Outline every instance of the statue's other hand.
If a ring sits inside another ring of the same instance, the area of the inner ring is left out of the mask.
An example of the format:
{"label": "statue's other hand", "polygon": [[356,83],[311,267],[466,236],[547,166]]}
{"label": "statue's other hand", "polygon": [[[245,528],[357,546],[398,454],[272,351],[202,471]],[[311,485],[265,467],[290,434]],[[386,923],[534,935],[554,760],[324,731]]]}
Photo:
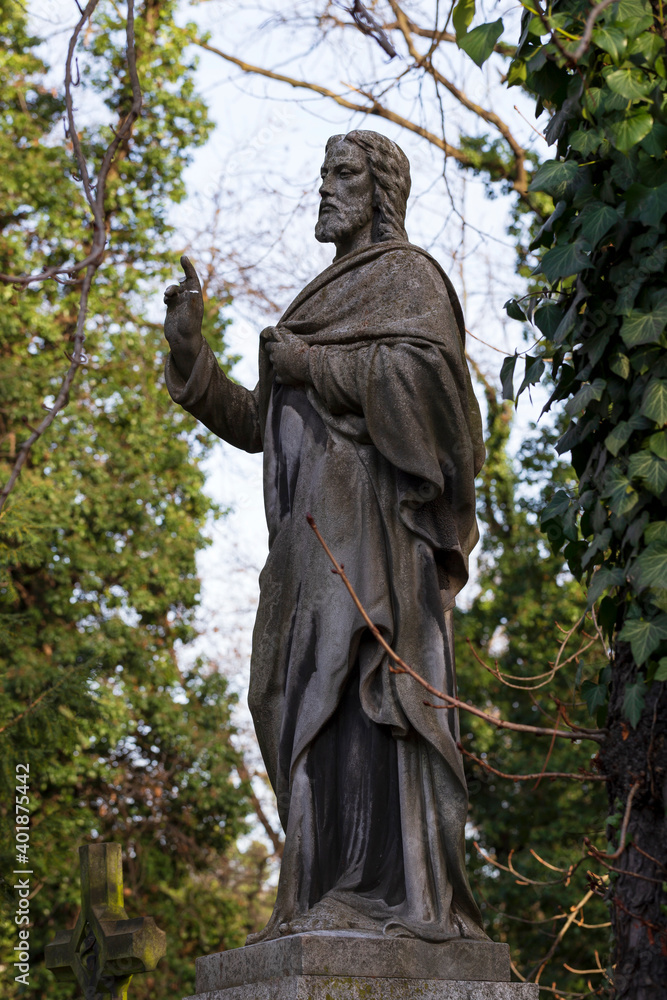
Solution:
{"label": "statue's other hand", "polygon": [[275,373],[276,381],[281,384],[296,386],[310,381],[309,374],[309,348],[300,337],[293,334],[280,332],[276,327],[273,335],[274,339],[264,345]]}
{"label": "statue's other hand", "polygon": [[185,276],[178,285],[171,285],[165,290],[164,301],[168,305],[164,325],[164,331],[178,368],[184,377],[188,378],[201,347],[202,341],[201,329],[204,307],[201,285],[194,267],[188,257],[182,256],[180,260]]}

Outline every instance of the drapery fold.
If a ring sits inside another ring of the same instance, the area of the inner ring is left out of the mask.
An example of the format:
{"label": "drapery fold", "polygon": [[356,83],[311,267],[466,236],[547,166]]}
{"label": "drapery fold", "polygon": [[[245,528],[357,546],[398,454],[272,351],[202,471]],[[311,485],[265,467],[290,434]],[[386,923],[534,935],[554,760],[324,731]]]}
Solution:
{"label": "drapery fold", "polygon": [[424,251],[399,242],[373,245],[335,262],[304,289],[282,316],[278,326],[309,344],[310,383],[299,387],[275,384],[267,353],[260,347],[260,382],[252,393],[228,381],[205,344],[187,383],[169,360],[166,380],[172,396],[220,436],[249,451],[264,450],[264,488],[270,550],[260,581],[261,593],[253,640],[249,701],[267,771],[275,790],[286,837],[276,908],[260,939],[311,928],[354,927],[368,932],[410,934],[429,940],[485,936],[466,876],[464,836],[467,801],[455,711],[424,706],[424,690],[411,677],[394,673],[305,522],[309,512],[349,577],[370,616],[397,652],[436,688],[456,694],[450,608],[467,578],[468,555],[477,539],[473,482],[483,460],[481,423],[465,360],[463,320],[455,292],[437,264]]}

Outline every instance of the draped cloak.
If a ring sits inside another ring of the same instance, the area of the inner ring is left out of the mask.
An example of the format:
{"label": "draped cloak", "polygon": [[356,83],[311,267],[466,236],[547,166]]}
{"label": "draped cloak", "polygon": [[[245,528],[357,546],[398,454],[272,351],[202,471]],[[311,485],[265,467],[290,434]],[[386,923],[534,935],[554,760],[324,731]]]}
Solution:
{"label": "draped cloak", "polygon": [[226,379],[205,342],[186,382],[169,356],[165,378],[172,397],[225,441],[251,452],[263,451],[265,507],[269,531],[269,556],[260,578],[260,600],[253,638],[249,700],[258,738],[286,836],[276,907],[268,925],[254,940],[310,929],[354,928],[364,932],[409,935],[436,942],[457,936],[485,938],[465,870],[464,830],[468,805],[455,710],[428,706],[429,695],[412,677],[391,672],[388,659],[371,634],[305,520],[310,512],[371,617],[395,651],[437,689],[456,693],[452,633],[453,598],[467,580],[468,554],[478,539],[473,482],[484,458],[480,417],[465,359],[463,315],[448,277],[426,252],[406,242],[377,243],[337,259],[296,297],[278,324],[308,344],[310,383],[297,387],[278,384],[261,340],[259,384],[252,392]]}

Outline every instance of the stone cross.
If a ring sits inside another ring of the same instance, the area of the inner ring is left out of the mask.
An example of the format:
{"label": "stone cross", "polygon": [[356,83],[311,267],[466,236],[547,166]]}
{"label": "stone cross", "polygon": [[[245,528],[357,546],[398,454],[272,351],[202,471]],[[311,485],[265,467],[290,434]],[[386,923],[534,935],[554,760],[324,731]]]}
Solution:
{"label": "stone cross", "polygon": [[158,929],[152,917],[128,919],[123,903],[123,885],[121,847],[117,844],[92,844],[79,847],[81,878],[81,911],[74,930],[58,932],[54,941],[45,947],[46,966],[59,981],[77,980],[86,1000],[127,1000],[127,991],[132,975],[152,971],[166,952],[166,934]]}

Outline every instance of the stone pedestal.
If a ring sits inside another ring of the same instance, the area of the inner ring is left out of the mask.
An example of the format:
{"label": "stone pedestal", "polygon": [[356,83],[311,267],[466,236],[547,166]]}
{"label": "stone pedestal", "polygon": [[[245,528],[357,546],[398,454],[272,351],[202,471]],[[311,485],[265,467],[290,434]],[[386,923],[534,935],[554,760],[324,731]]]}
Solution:
{"label": "stone pedestal", "polygon": [[458,939],[436,944],[405,938],[381,938],[350,932],[337,931],[300,934],[199,958],[196,963],[196,996],[184,1000],[414,1000],[538,1000],[537,985],[510,983],[509,949],[507,945]]}

